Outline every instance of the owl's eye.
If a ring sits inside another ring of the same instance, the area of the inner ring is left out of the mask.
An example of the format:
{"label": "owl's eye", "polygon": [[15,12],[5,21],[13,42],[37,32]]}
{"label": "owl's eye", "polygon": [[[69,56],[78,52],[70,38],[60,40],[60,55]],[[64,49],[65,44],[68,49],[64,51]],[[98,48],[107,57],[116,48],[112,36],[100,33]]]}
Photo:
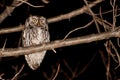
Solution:
{"label": "owl's eye", "polygon": [[46,24],[46,19],[43,17],[41,17],[40,20],[40,24],[42,25]]}
{"label": "owl's eye", "polygon": [[44,24],[46,22],[44,20],[40,20],[40,24]]}
{"label": "owl's eye", "polygon": [[35,18],[33,18],[32,21],[34,23],[38,22],[39,21]]}
{"label": "owl's eye", "polygon": [[39,20],[35,17],[31,17],[30,20],[30,24],[33,25],[37,25],[38,21]]}

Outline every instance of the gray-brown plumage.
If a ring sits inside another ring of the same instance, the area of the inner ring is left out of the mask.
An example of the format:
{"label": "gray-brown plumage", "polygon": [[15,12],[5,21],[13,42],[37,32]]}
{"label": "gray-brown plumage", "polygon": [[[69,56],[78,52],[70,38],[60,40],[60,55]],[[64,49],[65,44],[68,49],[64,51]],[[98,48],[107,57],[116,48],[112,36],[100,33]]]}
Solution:
{"label": "gray-brown plumage", "polygon": [[[31,16],[26,20],[25,24],[25,28],[23,32],[23,41],[22,39],[23,43],[23,46],[26,47],[27,47],[40,44],[47,42],[49,42],[50,37],[48,29],[48,25],[46,20],[47,19],[41,16],[40,17],[38,16]],[[25,55],[25,58],[30,68],[34,70],[38,68],[40,65],[45,55],[46,51],[42,51],[40,52],[36,52],[32,54]]]}

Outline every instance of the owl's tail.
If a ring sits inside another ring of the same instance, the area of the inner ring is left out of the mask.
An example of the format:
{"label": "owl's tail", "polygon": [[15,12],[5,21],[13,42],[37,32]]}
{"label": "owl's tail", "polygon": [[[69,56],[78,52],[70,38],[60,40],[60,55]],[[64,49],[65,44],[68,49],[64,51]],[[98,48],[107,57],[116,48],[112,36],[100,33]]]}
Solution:
{"label": "owl's tail", "polygon": [[34,54],[25,55],[25,58],[29,66],[32,70],[36,70],[40,65],[41,64],[46,52],[47,51],[41,51],[43,52],[32,53]]}

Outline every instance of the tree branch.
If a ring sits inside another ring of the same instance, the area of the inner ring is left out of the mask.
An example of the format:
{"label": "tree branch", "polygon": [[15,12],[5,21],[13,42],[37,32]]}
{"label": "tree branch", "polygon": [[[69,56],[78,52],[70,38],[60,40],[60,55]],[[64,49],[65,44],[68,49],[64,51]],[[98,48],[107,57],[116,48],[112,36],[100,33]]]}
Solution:
{"label": "tree branch", "polygon": [[48,19],[48,23],[51,23],[59,21],[66,19],[71,19],[69,18],[74,17],[78,15],[82,14],[88,10],[88,7],[91,8],[95,6],[99,3],[103,1],[104,0],[97,0],[95,1],[90,4],[89,3],[87,8],[87,6],[83,6],[83,7],[78,9],[66,14],[57,16],[52,18],[50,18]]}
{"label": "tree branch", "polygon": [[[64,20],[64,19],[68,19],[84,13],[88,10],[87,6],[84,6],[82,8],[80,8],[69,13],[63,15],[59,15],[60,16],[52,17],[52,18],[49,18],[47,19],[48,23],[54,23],[54,22],[57,22],[57,21]],[[17,26],[13,28],[5,28],[5,29],[2,29],[0,30],[0,34],[11,33],[11,32],[18,32],[18,31],[22,31],[24,29],[24,26],[21,26],[21,25]],[[98,4],[98,3],[102,2],[103,0],[97,0],[88,5],[91,8]],[[3,14],[0,15],[0,23],[1,23],[1,20],[2,18],[1,17],[4,17],[5,18],[3,15],[5,14],[6,15],[8,14],[8,12],[7,13],[3,12]],[[10,14],[10,13],[9,13]]]}
{"label": "tree branch", "polygon": [[80,44],[88,43],[101,40],[108,39],[114,37],[120,37],[120,29],[118,29],[112,32],[106,32],[97,34],[93,34],[85,36],[73,38],[62,40],[51,41],[50,43],[45,43],[41,45],[35,46],[24,48],[20,48],[8,49],[4,49],[4,50],[3,52],[1,48],[0,50],[0,57],[15,56],[23,55],[28,54],[29,54],[40,51],[47,50],[51,50],[55,48],[59,48],[62,47],[75,45]]}
{"label": "tree branch", "polygon": [[[10,5],[12,6],[7,6],[5,10],[0,14],[0,23],[2,23],[6,17],[10,16],[12,12],[13,12],[15,8],[21,5],[23,5],[21,4],[23,3],[18,0],[14,0],[12,4]],[[26,1],[28,0],[23,0]]]}
{"label": "tree branch", "polygon": [[17,26],[19,27],[10,28],[0,29],[0,34],[12,33],[13,32],[18,32],[24,29],[24,26],[22,25]]}

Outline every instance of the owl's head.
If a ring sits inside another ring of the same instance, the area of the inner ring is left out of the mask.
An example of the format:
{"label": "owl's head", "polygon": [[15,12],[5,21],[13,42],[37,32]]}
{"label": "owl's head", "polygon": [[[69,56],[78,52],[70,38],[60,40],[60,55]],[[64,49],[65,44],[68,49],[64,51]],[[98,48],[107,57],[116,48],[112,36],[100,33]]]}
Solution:
{"label": "owl's head", "polygon": [[47,22],[46,18],[45,18],[42,16],[38,17],[40,16],[31,16],[26,20],[26,24],[27,22],[29,26],[32,27],[39,27],[47,29]]}

